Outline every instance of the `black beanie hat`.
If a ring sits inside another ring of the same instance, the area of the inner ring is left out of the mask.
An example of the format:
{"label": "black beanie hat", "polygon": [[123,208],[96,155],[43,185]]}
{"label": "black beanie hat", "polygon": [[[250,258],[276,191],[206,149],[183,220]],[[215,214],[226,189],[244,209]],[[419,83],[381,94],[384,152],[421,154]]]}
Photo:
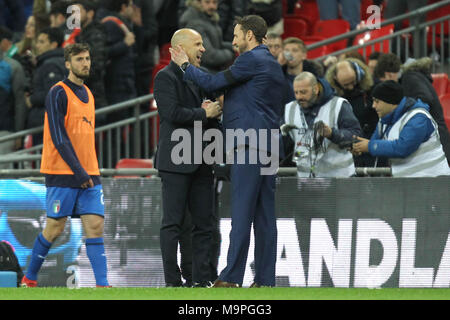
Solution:
{"label": "black beanie hat", "polygon": [[387,103],[391,104],[398,105],[403,98],[404,97],[403,90],[402,86],[398,83],[392,80],[388,80],[380,83],[376,85],[372,92],[372,97],[375,99],[381,100]]}

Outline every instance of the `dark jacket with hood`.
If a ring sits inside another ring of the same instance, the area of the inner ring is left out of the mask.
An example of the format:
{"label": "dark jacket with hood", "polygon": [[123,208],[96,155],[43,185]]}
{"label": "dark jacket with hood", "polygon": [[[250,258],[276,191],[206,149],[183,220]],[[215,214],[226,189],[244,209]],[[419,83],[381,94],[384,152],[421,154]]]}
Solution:
{"label": "dark jacket with hood", "polygon": [[28,117],[27,127],[30,128],[43,125],[44,121],[45,105],[46,96],[53,85],[62,80],[68,75],[68,71],[65,66],[64,56],[64,52],[62,48],[56,48],[56,49],[48,51],[37,57],[37,65],[34,74],[32,84],[32,89],[33,91],[30,97],[32,107],[29,112]]}
{"label": "dark jacket with hood", "polygon": [[[115,103],[136,97],[135,77],[134,62],[135,64],[134,46],[129,46],[124,42],[125,34],[119,25],[113,21],[107,21],[103,23],[106,34],[106,41],[108,56],[108,60],[106,65],[105,84],[106,95],[109,104]],[[132,31],[131,23],[119,15],[111,14],[111,16],[115,16],[121,20],[127,27],[129,31]]]}
{"label": "dark jacket with hood", "polygon": [[442,106],[434,88],[432,85],[431,69],[432,61],[429,57],[425,57],[402,67],[402,75],[400,81],[404,90],[404,95],[410,97],[421,100],[430,106],[429,112],[437,124],[441,143],[448,162],[450,163],[450,135],[444,119]]}
{"label": "dark jacket with hood", "polygon": [[96,109],[107,105],[104,82],[105,78],[105,68],[107,60],[106,33],[105,35],[104,25],[95,20],[81,30],[83,31],[75,38],[77,43],[86,43],[90,45],[91,66],[89,79],[85,83],[91,91],[95,99]]}

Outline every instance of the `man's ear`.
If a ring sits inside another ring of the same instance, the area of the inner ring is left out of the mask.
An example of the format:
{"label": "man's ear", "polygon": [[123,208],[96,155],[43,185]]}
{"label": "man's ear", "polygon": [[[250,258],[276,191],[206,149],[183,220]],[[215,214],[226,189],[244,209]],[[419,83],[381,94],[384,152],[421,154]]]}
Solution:
{"label": "man's ear", "polygon": [[70,70],[70,62],[69,61],[65,61],[65,65],[66,69]]}
{"label": "man's ear", "polygon": [[253,31],[249,30],[248,30],[246,34],[246,38],[247,42],[252,40],[254,38],[254,34]]}

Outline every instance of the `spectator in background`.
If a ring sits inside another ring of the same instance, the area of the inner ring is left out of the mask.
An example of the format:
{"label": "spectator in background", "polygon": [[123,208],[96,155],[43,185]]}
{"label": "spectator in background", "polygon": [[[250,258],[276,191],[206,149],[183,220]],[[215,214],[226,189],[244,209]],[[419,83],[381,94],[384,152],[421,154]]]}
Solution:
{"label": "spectator in background", "polygon": [[7,28],[3,26],[0,26],[0,52],[3,52],[4,55],[10,58],[14,59],[18,61],[20,60],[20,55],[19,55],[17,46],[12,42],[13,37],[13,33]]}
{"label": "spectator in background", "polygon": [[[62,80],[68,73],[64,61],[64,52],[61,46],[63,42],[64,36],[62,32],[59,28],[48,28],[41,31],[38,36],[36,43],[37,59],[37,63],[32,82],[32,94],[26,97],[26,102],[29,109],[27,125],[27,128],[32,128],[42,126],[44,122],[45,106],[45,100],[49,90],[56,83]],[[42,133],[33,135],[33,144],[37,145],[42,143]]]}
{"label": "spectator in background", "polygon": [[[393,18],[406,13],[411,12],[427,5],[428,0],[386,0],[385,8],[383,14],[383,18],[386,20]],[[411,18],[410,21],[410,26],[417,26],[422,23],[426,21],[426,14],[422,14]],[[394,32],[403,29],[403,20],[400,20],[394,23]],[[395,37],[392,39],[391,46],[392,48],[396,48],[399,37]],[[420,48],[421,52],[417,53],[417,57],[426,55],[426,49],[424,52],[422,44],[419,48]],[[402,44],[399,48],[405,48]]]}
{"label": "spectator in background", "polygon": [[[113,15],[103,18],[102,22],[105,28],[108,57],[108,63],[106,67],[105,84],[106,96],[109,104],[112,104],[128,100],[136,97],[136,91],[134,65],[134,52],[135,36],[132,30],[131,20],[133,12],[132,0],[110,0],[107,8]],[[108,122],[113,122],[127,117],[122,113],[114,113],[108,118]]]}
{"label": "spectator in background", "polygon": [[388,80],[377,85],[373,91],[374,107],[378,114],[380,119],[377,129],[370,140],[358,137],[359,142],[353,144],[353,152],[359,154],[368,152],[373,156],[377,157],[381,156],[389,158],[391,163],[392,175],[396,177],[431,177],[445,175],[450,175],[450,169],[440,142],[437,125],[430,114],[428,105],[419,100],[404,96],[403,86],[392,80]]}
{"label": "spectator in background", "polygon": [[355,173],[355,169],[352,154],[340,145],[352,140],[352,135],[357,135],[361,132],[359,124],[348,101],[340,97],[335,96],[333,89],[326,80],[318,78],[310,72],[301,72],[294,80],[295,99],[286,105],[284,115],[284,123],[296,128],[286,132],[281,126],[283,135],[289,134],[293,142],[290,146],[291,150],[285,150],[285,154],[293,154],[293,161],[297,164],[297,177],[349,177]]}
{"label": "spectator in background", "polygon": [[[132,24],[131,22],[134,11],[132,0],[110,0],[107,4],[106,8],[111,15],[103,18],[102,21],[105,30],[108,61],[106,65],[105,82],[105,91],[108,105],[110,105],[136,98],[137,94],[136,88],[135,59],[135,35],[132,31]],[[131,116],[131,109],[126,109],[119,112],[115,112],[107,114],[106,119],[107,123],[113,123],[127,118]],[[114,166],[122,155],[118,154],[118,142],[112,144],[112,163],[107,163],[106,166]],[[125,150],[123,144],[121,150]]]}
{"label": "spectator in background", "polygon": [[[26,117],[25,90],[25,75],[22,67],[19,62],[5,55],[1,49],[0,52],[0,137],[19,131],[24,129]],[[21,147],[21,139],[7,141],[0,143],[0,155],[8,154]],[[4,169],[8,168],[8,164],[0,164],[0,169]]]}
{"label": "spectator in background", "polygon": [[66,23],[67,9],[70,4],[67,1],[61,0],[52,3],[49,15],[50,21],[50,27],[56,28],[60,28],[65,34],[67,30],[66,25]]}
{"label": "spectator in background", "polygon": [[348,58],[352,58],[360,60],[362,63],[366,64],[366,61],[364,57],[360,54],[358,50],[353,50],[348,52],[340,54],[338,60],[342,61]]}
{"label": "spectator in background", "polygon": [[247,1],[237,0],[219,0],[218,13],[220,17],[219,23],[222,29],[223,35],[223,40],[225,41],[232,42],[233,40],[234,22],[236,17],[244,17],[247,13]]}
{"label": "spectator in background", "polygon": [[13,34],[10,30],[5,27],[0,27],[0,53],[2,52],[7,57],[15,60],[19,62],[24,72],[23,84],[26,92],[30,92],[30,87],[31,79],[34,67],[29,56],[22,56],[19,54],[19,50],[17,46],[12,42]]}
{"label": "spectator in background", "polygon": [[[438,126],[439,137],[445,154],[448,161],[450,161],[450,135],[444,119],[442,106],[434,88],[432,84],[431,70],[432,60],[426,57],[415,61],[407,65],[401,66],[401,62],[399,57],[392,53],[381,55],[375,68],[374,75],[381,81],[391,80],[400,82],[404,91],[404,95],[416,99],[420,99],[429,106],[429,112]],[[399,76],[401,68],[404,69],[400,79]]]}
{"label": "spectator in background", "polygon": [[201,66],[206,68],[212,72],[218,72],[223,70],[232,64],[235,56],[231,42],[227,42],[223,41],[222,30],[219,24],[219,14],[217,13],[218,1],[216,0],[199,0],[198,2],[194,1],[187,1],[188,8],[180,19],[180,27],[185,28],[189,28],[195,30],[201,34],[203,41],[203,45],[206,51],[203,53]]}
{"label": "spectator in background", "polygon": [[343,19],[349,22],[351,30],[355,29],[361,20],[361,0],[317,0],[318,7],[320,18],[320,20],[328,20],[339,19],[339,14],[340,10]]}
{"label": "spectator in background", "polygon": [[260,16],[266,21],[268,28],[268,33],[275,33],[281,35],[284,33],[283,10],[282,0],[249,0],[247,6],[247,14]]}
{"label": "spectator in background", "polygon": [[4,26],[13,31],[14,32],[21,32],[24,30],[24,26],[26,22],[25,10],[23,0],[0,0],[0,26]]}
{"label": "spectator in background", "polygon": [[[371,53],[368,58],[368,63],[369,71],[373,78],[374,75],[374,72],[378,59],[382,53],[377,51],[375,51]],[[375,80],[374,78],[374,82],[377,82],[376,78]]]}
{"label": "spectator in background", "polygon": [[[136,85],[137,95],[140,96],[148,94],[151,83],[152,72],[154,65],[154,53],[157,45],[158,33],[158,27],[154,10],[153,11],[152,0],[135,0],[133,19],[134,30],[136,37],[136,49],[137,57],[135,63]],[[148,103],[144,105],[146,109],[145,112],[148,112]]]}
{"label": "spectator in background", "polygon": [[25,30],[23,36],[21,40],[15,44],[17,46],[19,54],[23,55],[27,54],[27,50],[28,51],[35,53],[35,49],[36,27],[36,23],[35,16],[30,16],[27,20],[27,22],[25,26]]}
{"label": "spectator in background", "polygon": [[266,43],[272,55],[278,60],[279,57],[283,50],[283,41],[280,35],[273,33],[268,33],[267,36]]}
{"label": "spectator in background", "polygon": [[[350,104],[362,130],[362,137],[370,138],[375,129],[379,119],[376,112],[372,107],[371,92],[373,85],[373,80],[368,67],[358,59],[349,58],[340,61],[328,69],[325,78],[336,91],[337,95],[346,99]],[[376,159],[367,154],[360,156],[355,156],[355,166],[360,167],[374,167]]]}
{"label": "spectator in background", "polygon": [[[104,107],[108,105],[105,90],[105,71],[107,59],[106,37],[103,25],[94,19],[96,11],[96,8],[91,1],[83,0],[78,0],[72,3],[80,8],[80,18],[81,30],[75,38],[75,43],[85,43],[89,45],[90,49],[91,65],[89,78],[85,80],[85,84],[89,87],[95,99],[95,105],[96,109]],[[107,123],[104,115],[96,116],[96,125],[99,127]]]}
{"label": "spectator in background", "polygon": [[295,98],[293,87],[293,81],[297,75],[304,71],[307,71],[312,73],[318,77],[323,77],[323,73],[324,73],[322,65],[312,60],[307,60],[307,47],[301,39],[293,37],[288,37],[283,42],[283,54],[280,55],[278,60],[282,67],[286,80],[286,90],[283,102],[283,105],[296,99]]}
{"label": "spectator in background", "polygon": [[[158,22],[158,46],[161,47],[165,44],[170,43],[172,35],[178,28],[179,21],[177,12],[178,8],[179,1],[185,1],[183,0],[164,0],[160,6],[159,10],[155,10],[157,22]],[[154,0],[155,3],[160,1],[158,0]]]}

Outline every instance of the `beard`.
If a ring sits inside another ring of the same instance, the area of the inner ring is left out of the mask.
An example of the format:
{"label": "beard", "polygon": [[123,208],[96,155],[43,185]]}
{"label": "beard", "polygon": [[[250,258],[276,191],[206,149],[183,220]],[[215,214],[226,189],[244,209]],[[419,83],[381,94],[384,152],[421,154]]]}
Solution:
{"label": "beard", "polygon": [[241,54],[247,51],[248,46],[248,42],[246,41],[245,41],[240,45],[238,45],[238,50],[240,54]]}
{"label": "beard", "polygon": [[308,108],[310,107],[315,103],[318,96],[319,95],[312,91],[311,98],[307,100],[297,100],[298,104],[303,108]]}
{"label": "beard", "polygon": [[72,70],[72,72],[75,76],[84,81],[88,79],[90,75],[90,74],[89,70],[87,73],[82,73],[77,70]]}

